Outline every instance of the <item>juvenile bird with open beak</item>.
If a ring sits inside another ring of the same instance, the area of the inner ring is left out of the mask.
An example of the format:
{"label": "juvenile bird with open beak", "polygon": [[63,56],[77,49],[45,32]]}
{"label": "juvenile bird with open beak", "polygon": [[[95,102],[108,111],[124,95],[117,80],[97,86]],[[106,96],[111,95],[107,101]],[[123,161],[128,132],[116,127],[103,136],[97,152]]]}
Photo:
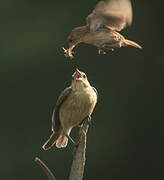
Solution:
{"label": "juvenile bird with open beak", "polygon": [[73,50],[77,44],[81,43],[85,43],[93,45],[97,47],[98,49],[99,54],[106,54],[106,51],[126,46],[132,46],[136,48],[143,48],[138,44],[130,40],[128,40],[117,31],[121,31],[124,28],[132,23],[132,6],[130,0],[103,0],[105,1],[100,1],[92,12],[86,19],[86,25],[73,29],[68,38],[69,44],[69,48],[67,49],[63,48],[66,57],[68,57],[71,59],[75,58],[74,57],[73,53],[74,54]]}
{"label": "juvenile bird with open beak", "polygon": [[57,101],[52,117],[52,134],[48,140],[47,140],[43,146],[44,151],[49,149],[56,144],[56,147],[61,148],[63,148],[67,146],[68,140],[69,139],[74,142],[70,135],[72,128],[79,125],[80,124],[85,120],[89,120],[97,102],[97,92],[95,88],[91,86],[89,82],[85,73],[80,71],[77,68],[76,70],[72,76],[73,79],[71,85],[62,92]]}

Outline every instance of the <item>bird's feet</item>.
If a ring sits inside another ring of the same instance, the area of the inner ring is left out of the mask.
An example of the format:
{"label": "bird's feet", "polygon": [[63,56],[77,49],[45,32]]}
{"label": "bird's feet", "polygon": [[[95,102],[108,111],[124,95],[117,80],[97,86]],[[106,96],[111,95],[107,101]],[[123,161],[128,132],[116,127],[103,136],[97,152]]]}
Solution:
{"label": "bird's feet", "polygon": [[89,114],[89,117],[88,115],[86,119],[88,124],[91,125],[91,116]]}
{"label": "bird's feet", "polygon": [[83,121],[77,126],[81,128],[85,120],[86,121],[87,121],[88,124],[91,125],[91,116],[89,114],[87,117],[83,119]]}
{"label": "bird's feet", "polygon": [[79,146],[78,145],[78,143],[73,140],[71,136],[66,133],[63,134],[72,142],[75,147]]}
{"label": "bird's feet", "polygon": [[81,128],[82,128],[83,133],[85,134],[85,131],[83,130],[83,126],[86,121],[89,126],[91,125],[91,116],[89,114],[81,123],[79,126]]}
{"label": "bird's feet", "polygon": [[103,55],[107,53],[103,50],[101,49],[98,49],[98,54],[103,54]]}
{"label": "bird's feet", "polygon": [[74,57],[75,52],[74,52],[69,49],[65,49],[63,46],[62,48],[64,52],[65,57],[67,57],[71,59],[75,58]]}
{"label": "bird's feet", "polygon": [[107,43],[103,44],[101,48],[107,50],[115,51],[114,50],[114,49],[119,48],[121,48],[123,46],[121,41],[113,43]]}
{"label": "bird's feet", "polygon": [[[91,117],[89,114],[87,117],[83,119],[83,120],[79,125],[79,126],[81,129],[81,133],[85,134],[86,134],[85,129],[84,131],[84,126],[83,126],[86,121],[89,126],[91,125]],[[76,151],[79,144],[80,138],[80,137],[82,134],[79,136],[79,138],[78,143],[73,142],[75,143],[75,146],[73,151],[73,155]],[[70,138],[72,139],[71,136]],[[71,141],[72,141],[72,140],[71,139]]]}

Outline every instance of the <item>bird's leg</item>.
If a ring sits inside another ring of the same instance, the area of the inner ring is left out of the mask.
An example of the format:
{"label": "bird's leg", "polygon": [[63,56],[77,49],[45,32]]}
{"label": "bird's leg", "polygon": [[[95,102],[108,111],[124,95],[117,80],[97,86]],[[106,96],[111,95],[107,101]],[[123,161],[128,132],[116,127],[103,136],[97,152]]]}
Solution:
{"label": "bird's leg", "polygon": [[87,117],[82,120],[82,121],[78,126],[78,127],[82,127],[82,125],[86,119],[89,125],[91,125],[91,116],[89,114]]}
{"label": "bird's leg", "polygon": [[84,121],[88,121],[87,122],[90,127],[91,123],[91,116],[89,115],[82,121],[81,126],[83,133],[85,133],[83,129],[83,125]]}
{"label": "bird's leg", "polygon": [[[83,128],[83,124],[86,120],[89,126],[91,125],[91,115],[88,115],[87,117],[83,119],[81,123],[79,125],[80,128],[82,128],[82,131],[85,135],[85,132]],[[73,151],[73,155],[75,153],[79,143],[79,139],[78,142],[75,147]],[[80,137],[79,138],[80,140]]]}
{"label": "bird's leg", "polygon": [[91,124],[91,115],[88,115],[86,118],[87,121],[90,126]]}
{"label": "bird's leg", "polygon": [[118,42],[107,43],[103,44],[102,49],[110,50],[114,51],[114,48],[118,48],[122,47],[122,43],[120,41]]}
{"label": "bird's leg", "polygon": [[70,135],[68,135],[64,130],[64,134],[75,146],[76,148],[78,145],[78,143],[73,140]]}
{"label": "bird's leg", "polygon": [[99,48],[98,50],[98,54],[103,54],[103,55],[107,53],[102,49]]}
{"label": "bird's leg", "polygon": [[[84,122],[87,121],[87,122],[90,127],[91,123],[91,115],[88,115],[87,117],[82,120],[82,121],[79,125],[80,129],[81,127],[82,133],[86,134],[84,133],[86,133],[83,127]],[[75,153],[79,143],[80,138],[80,136],[77,144],[76,142],[75,149],[74,147],[73,153]],[[72,139],[71,136],[70,138]]]}

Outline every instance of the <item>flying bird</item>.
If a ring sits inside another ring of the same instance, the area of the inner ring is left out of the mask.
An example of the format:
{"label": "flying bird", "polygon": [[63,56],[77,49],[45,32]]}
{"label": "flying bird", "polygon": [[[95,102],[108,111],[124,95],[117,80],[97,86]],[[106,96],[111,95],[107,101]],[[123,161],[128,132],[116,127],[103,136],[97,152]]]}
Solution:
{"label": "flying bird", "polygon": [[74,28],[68,37],[69,48],[67,49],[63,48],[66,57],[68,57],[72,60],[74,58],[74,54],[73,50],[77,44],[82,43],[86,43],[97,47],[98,49],[99,54],[106,54],[106,51],[126,46],[132,46],[136,48],[142,48],[140,45],[133,41],[129,40],[128,40],[122,36],[119,32],[127,26],[131,25],[132,21],[132,6],[130,0],[103,0],[105,1],[100,1],[96,6],[92,13],[87,16],[86,21],[86,25],[84,26]]}
{"label": "flying bird", "polygon": [[89,119],[89,120],[97,102],[97,90],[93,87],[90,84],[85,73],[80,71],[77,68],[76,70],[72,76],[72,81],[71,85],[62,92],[57,101],[52,117],[52,134],[42,147],[43,147],[44,150],[48,150],[56,144],[57,149],[58,148],[63,148],[67,146],[68,140],[69,139],[74,143],[75,143],[71,137],[70,136],[71,130],[76,126],[80,125],[85,119]]}

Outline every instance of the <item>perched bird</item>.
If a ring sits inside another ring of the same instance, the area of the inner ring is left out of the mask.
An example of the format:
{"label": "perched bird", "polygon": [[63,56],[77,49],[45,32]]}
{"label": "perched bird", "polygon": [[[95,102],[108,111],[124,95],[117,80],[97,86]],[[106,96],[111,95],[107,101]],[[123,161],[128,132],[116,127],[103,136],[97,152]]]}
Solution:
{"label": "perched bird", "polygon": [[56,144],[56,147],[61,148],[63,148],[67,146],[68,140],[69,138],[72,142],[73,141],[70,135],[72,128],[82,123],[86,118],[90,118],[91,115],[97,102],[97,92],[95,88],[91,86],[89,82],[85,73],[80,71],[77,68],[76,70],[72,76],[73,79],[71,85],[62,92],[57,101],[52,117],[52,134],[48,140],[47,140],[43,146],[44,151],[49,149]]}
{"label": "perched bird", "polygon": [[105,54],[107,50],[114,50],[115,48],[119,48],[125,46],[132,46],[136,48],[142,48],[140,45],[130,40],[125,39],[118,31],[120,31],[128,25],[131,25],[132,21],[132,8],[130,0],[103,0],[105,1],[100,1],[92,12],[86,19],[86,25],[73,29],[68,38],[69,44],[69,48],[67,49],[63,48],[65,55],[71,59],[74,58],[73,53],[74,55],[73,49],[77,44],[81,43],[85,43],[93,45],[97,47],[98,49],[99,54],[101,53]]}

